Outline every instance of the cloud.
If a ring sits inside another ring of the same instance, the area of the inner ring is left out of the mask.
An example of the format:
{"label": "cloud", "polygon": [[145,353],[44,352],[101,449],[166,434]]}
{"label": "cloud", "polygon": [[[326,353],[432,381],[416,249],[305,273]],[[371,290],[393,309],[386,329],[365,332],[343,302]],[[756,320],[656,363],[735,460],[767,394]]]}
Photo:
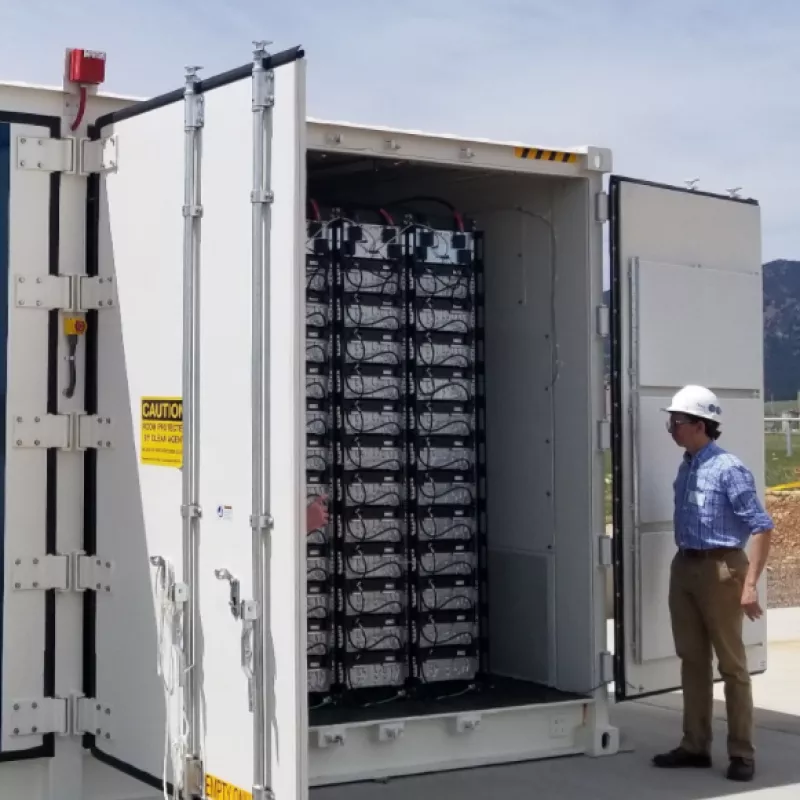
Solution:
{"label": "cloud", "polygon": [[670,4],[643,0],[410,0],[398,5],[364,0],[306,0],[302,3],[244,0],[224,4],[207,0],[143,0],[135,5],[117,0],[77,0],[68,7],[41,0],[28,0],[27,4],[9,4],[0,13],[0,28],[13,32],[0,52],[0,76],[11,79],[57,84],[65,46],[97,47],[109,51],[109,90],[140,95],[156,93],[181,85],[185,63],[201,63],[209,75],[248,60],[252,38],[272,37],[275,49],[302,43],[309,58],[309,112],[316,116],[555,145],[592,144],[613,148],[618,172],[675,184],[699,176],[701,188],[718,191],[738,185],[764,205],[764,258],[800,256],[800,231],[793,217],[800,166],[795,155],[795,132],[800,126],[800,103],[793,89],[800,67],[800,5],[792,0],[772,0],[768,5],[751,0],[674,0]]}

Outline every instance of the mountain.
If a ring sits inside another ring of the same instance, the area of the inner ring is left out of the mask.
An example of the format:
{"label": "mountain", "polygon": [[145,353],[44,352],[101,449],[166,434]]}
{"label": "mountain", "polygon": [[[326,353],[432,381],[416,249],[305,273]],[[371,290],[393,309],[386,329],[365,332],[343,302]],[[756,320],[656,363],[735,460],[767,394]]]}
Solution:
{"label": "mountain", "polygon": [[776,260],[764,265],[765,400],[795,400],[800,389],[800,261]]}
{"label": "mountain", "polygon": [[[765,401],[795,400],[800,390],[800,261],[776,260],[763,265],[765,390],[764,397]],[[606,366],[608,372],[609,354],[606,350]],[[605,302],[609,303],[609,293],[606,291]]]}

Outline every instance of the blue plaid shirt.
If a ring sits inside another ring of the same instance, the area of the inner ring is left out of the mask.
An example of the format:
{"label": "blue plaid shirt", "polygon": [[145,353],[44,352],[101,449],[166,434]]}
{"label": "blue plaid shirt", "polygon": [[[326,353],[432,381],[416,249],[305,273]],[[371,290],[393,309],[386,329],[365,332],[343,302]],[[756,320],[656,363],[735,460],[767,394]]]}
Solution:
{"label": "blue plaid shirt", "polygon": [[766,513],[758,496],[752,472],[737,458],[712,441],[695,455],[685,454],[674,483],[675,501],[674,526],[676,546],[682,549],[709,549],[719,547],[745,548],[750,535],[773,529],[771,517]]}

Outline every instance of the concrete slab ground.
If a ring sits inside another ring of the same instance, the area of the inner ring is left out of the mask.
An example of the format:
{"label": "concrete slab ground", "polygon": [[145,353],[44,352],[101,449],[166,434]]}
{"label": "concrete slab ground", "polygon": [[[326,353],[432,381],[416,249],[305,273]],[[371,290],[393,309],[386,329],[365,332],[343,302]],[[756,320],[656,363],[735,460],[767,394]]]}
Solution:
{"label": "concrete slab ground", "polygon": [[711,770],[664,772],[649,766],[653,754],[675,746],[681,731],[681,693],[676,693],[643,701],[620,704],[612,709],[613,722],[622,729],[626,752],[606,758],[573,757],[399,779],[385,783],[368,783],[318,789],[311,792],[311,800],[492,800],[663,800],[720,800],[726,798],[757,800],[800,800],[800,636],[790,639],[800,613],[784,614],[775,629],[777,639],[769,645],[767,673],[753,679],[756,717],[757,776],[751,784],[735,784],[725,779],[725,714],[722,685],[716,687],[714,766]]}

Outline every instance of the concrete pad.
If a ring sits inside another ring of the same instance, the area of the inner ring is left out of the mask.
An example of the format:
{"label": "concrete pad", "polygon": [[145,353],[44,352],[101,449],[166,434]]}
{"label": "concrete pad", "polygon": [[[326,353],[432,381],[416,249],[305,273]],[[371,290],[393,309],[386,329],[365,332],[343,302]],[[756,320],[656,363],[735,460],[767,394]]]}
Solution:
{"label": "concrete pad", "polygon": [[727,761],[725,750],[726,733],[722,685],[716,688],[714,766],[711,770],[661,771],[650,766],[651,755],[674,747],[681,735],[681,696],[678,692],[664,697],[621,704],[612,708],[612,718],[623,734],[627,751],[616,756],[594,759],[580,756],[531,762],[523,764],[486,768],[312,790],[310,800],[496,800],[621,800],[719,800],[730,797],[754,800],[798,800],[800,796],[800,693],[796,688],[800,665],[800,642],[785,642],[769,646],[767,673],[754,679],[754,698],[757,708],[756,717],[757,776],[752,784],[734,784],[723,777]]}

